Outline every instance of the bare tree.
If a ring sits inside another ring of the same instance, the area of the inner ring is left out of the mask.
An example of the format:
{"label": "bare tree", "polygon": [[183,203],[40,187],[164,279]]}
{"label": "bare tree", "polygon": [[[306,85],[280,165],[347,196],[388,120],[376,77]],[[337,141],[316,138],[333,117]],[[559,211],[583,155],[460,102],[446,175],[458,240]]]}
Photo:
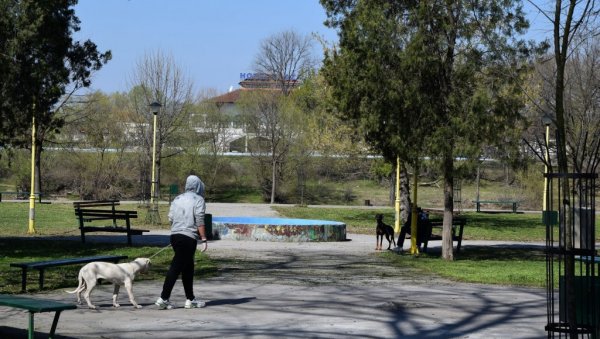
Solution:
{"label": "bare tree", "polygon": [[200,162],[204,164],[204,180],[208,187],[215,187],[223,168],[228,161],[222,154],[228,150],[228,146],[234,139],[242,137],[244,132],[242,128],[235,125],[235,116],[229,114],[223,108],[223,104],[210,99],[216,97],[216,91],[211,90],[201,92],[196,101],[195,110],[191,119],[195,133],[191,133],[190,153],[194,155],[202,154]]}
{"label": "bare tree", "polygon": [[[180,152],[180,148],[166,146],[177,146],[181,136],[188,128],[193,99],[192,92],[192,83],[175,61],[172,56],[163,54],[160,50],[144,55],[136,64],[131,80],[131,96],[134,115],[131,120],[137,123],[138,137],[147,156],[141,161],[148,163],[152,157],[152,130],[153,116],[149,109],[149,104],[155,101],[162,105],[157,117],[157,134],[156,157],[157,187],[160,188],[160,170],[161,159],[172,156]],[[146,183],[148,178],[141,178]],[[159,188],[156,195],[160,196]]]}
{"label": "bare tree", "polygon": [[[75,102],[71,102],[63,107],[61,111],[67,123],[63,129],[63,133],[57,135],[56,144],[61,146],[65,150],[70,152],[69,160],[71,165],[65,167],[65,171],[70,174],[65,176],[82,199],[120,199],[124,193],[123,188],[118,184],[133,171],[132,163],[127,161],[128,157],[126,151],[130,149],[131,143],[126,133],[127,125],[123,118],[121,108],[122,97],[119,93],[108,96],[100,92],[96,92],[88,95]],[[84,148],[87,152],[81,152]]]}
{"label": "bare tree", "polygon": [[[554,111],[553,119],[556,127],[556,137],[558,174],[567,175],[572,169],[578,171],[590,169],[582,167],[581,158],[569,155],[582,154],[581,146],[585,149],[589,140],[597,139],[597,135],[588,137],[585,128],[579,128],[588,118],[571,114],[580,110],[574,108],[581,104],[585,104],[585,100],[573,98],[577,105],[569,105],[569,99],[574,93],[570,91],[577,82],[569,83],[569,63],[577,64],[576,53],[584,43],[597,34],[599,9],[596,0],[556,0],[552,9],[543,8],[530,1],[549,21],[552,25],[553,31],[553,58],[555,70],[552,80],[553,88],[553,95],[546,104]],[[565,313],[568,325],[568,333],[571,338],[578,338],[577,313],[575,295],[575,242],[574,238],[575,232],[572,226],[575,219],[574,212],[578,201],[569,201],[571,189],[576,190],[576,184],[567,179],[559,181],[559,191],[566,195],[559,197],[559,211],[569,211],[560,213],[559,228],[565,252],[564,259],[564,287],[566,302]],[[592,168],[596,167],[594,160],[586,164],[592,164]],[[573,160],[570,164],[569,157]]]}
{"label": "bare tree", "polygon": [[[258,54],[255,59],[255,72],[267,76],[270,82],[267,88],[252,91],[255,93],[246,93],[241,105],[249,128],[254,132],[258,141],[255,145],[253,154],[257,156],[261,168],[265,168],[265,155],[269,154],[270,179],[263,178],[263,188],[266,188],[265,182],[270,184],[270,202],[274,203],[276,199],[279,178],[293,139],[294,130],[289,127],[293,125],[294,110],[290,110],[284,102],[292,89],[300,84],[302,80],[311,72],[314,65],[314,61],[311,55],[312,49],[312,40],[309,36],[304,37],[293,31],[287,31],[273,35],[261,43]],[[266,146],[261,142],[266,140]]]}
{"label": "bare tree", "polygon": [[273,81],[277,83],[277,87],[286,95],[303,79],[311,72],[315,65],[315,62],[312,56],[312,38],[309,36],[302,36],[295,31],[289,30],[274,35],[262,41],[258,54],[255,59],[255,71],[267,76]]}
{"label": "bare tree", "polygon": [[252,155],[258,168],[258,173],[263,192],[270,195],[270,203],[275,203],[277,195],[278,183],[284,163],[288,154],[293,137],[293,129],[286,116],[287,112],[283,108],[284,97],[280,91],[272,90],[256,90],[249,92],[245,92],[239,102],[249,134],[253,136],[248,149]]}

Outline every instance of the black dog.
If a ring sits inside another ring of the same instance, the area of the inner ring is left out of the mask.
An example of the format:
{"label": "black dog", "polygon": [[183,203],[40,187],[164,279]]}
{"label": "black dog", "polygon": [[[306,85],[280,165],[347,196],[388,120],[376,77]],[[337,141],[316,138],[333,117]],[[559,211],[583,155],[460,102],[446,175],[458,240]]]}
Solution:
{"label": "black dog", "polygon": [[388,251],[391,247],[392,242],[396,247],[396,243],[394,239],[394,229],[390,226],[384,223],[382,214],[377,214],[376,217],[377,224],[376,229],[376,250],[382,250],[382,244],[384,236],[387,240],[389,244],[388,247]]}

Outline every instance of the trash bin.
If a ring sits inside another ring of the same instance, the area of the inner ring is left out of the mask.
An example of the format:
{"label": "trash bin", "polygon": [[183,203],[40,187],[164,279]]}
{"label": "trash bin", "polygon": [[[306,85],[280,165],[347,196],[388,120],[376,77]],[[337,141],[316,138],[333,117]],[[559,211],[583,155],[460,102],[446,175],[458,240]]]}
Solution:
{"label": "trash bin", "polygon": [[212,223],[212,214],[210,214],[206,213],[204,218],[205,228],[206,235],[208,240],[213,240]]}
{"label": "trash bin", "polygon": [[169,202],[170,204],[173,199],[173,198],[177,196],[179,192],[177,184],[171,184],[169,187]]}

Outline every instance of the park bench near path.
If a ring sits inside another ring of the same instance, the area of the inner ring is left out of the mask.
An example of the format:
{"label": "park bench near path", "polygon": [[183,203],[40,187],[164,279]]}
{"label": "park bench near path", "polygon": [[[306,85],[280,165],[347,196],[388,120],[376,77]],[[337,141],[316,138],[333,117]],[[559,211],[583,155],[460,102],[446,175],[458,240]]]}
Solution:
{"label": "park bench near path", "polygon": [[44,312],[55,312],[54,318],[52,324],[48,337],[49,338],[53,338],[61,312],[65,310],[77,309],[77,306],[73,304],[43,299],[11,295],[0,294],[0,306],[4,306],[23,309],[27,310],[29,314],[28,321],[28,339],[34,339],[34,314]]}
{"label": "park bench near path", "polygon": [[[132,246],[132,235],[141,235],[145,232],[149,232],[149,230],[141,229],[135,229],[131,228],[131,219],[139,217],[136,210],[117,210],[115,207],[121,203],[117,200],[94,200],[92,201],[79,201],[73,202],[74,210],[79,222],[79,227],[81,234],[82,243],[85,243],[85,233],[90,232],[108,232],[127,233],[127,244]],[[100,220],[111,220],[113,224],[105,226],[85,225],[89,222],[99,221]],[[117,226],[117,220],[125,220],[125,226]]]}
{"label": "park bench near path", "polygon": [[21,288],[22,292],[26,292],[27,282],[27,273],[29,269],[37,269],[39,272],[39,289],[42,290],[44,282],[44,271],[46,268],[77,264],[81,264],[96,261],[103,261],[117,263],[121,260],[128,258],[127,256],[119,255],[102,255],[100,256],[96,256],[76,258],[70,258],[51,260],[31,262],[11,263],[10,267],[17,267],[22,269],[22,277]]}
{"label": "park bench near path", "polygon": [[[453,217],[452,234],[452,240],[457,242],[456,248],[456,252],[459,253],[461,247],[463,235],[464,228],[466,224],[466,219],[463,217],[457,217]],[[428,237],[425,237],[423,243],[423,252],[427,252],[428,241],[442,240],[441,232],[433,232],[434,229],[438,229],[441,230],[443,226],[443,220],[430,220],[429,223],[430,228],[427,230],[428,234]]]}
{"label": "park bench near path", "polygon": [[512,211],[513,213],[517,213],[517,209],[518,207],[519,201],[513,200],[476,200],[472,202],[476,204],[476,210],[477,212],[481,212],[481,205],[484,204],[509,205],[512,205]]}

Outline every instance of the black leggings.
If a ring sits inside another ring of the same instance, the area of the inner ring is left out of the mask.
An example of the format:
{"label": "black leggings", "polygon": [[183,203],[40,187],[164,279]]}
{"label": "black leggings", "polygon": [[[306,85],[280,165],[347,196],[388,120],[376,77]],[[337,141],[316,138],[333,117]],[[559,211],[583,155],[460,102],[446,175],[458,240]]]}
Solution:
{"label": "black leggings", "polygon": [[161,294],[161,298],[164,300],[169,300],[174,285],[180,274],[182,281],[185,293],[187,299],[192,300],[195,298],[193,291],[194,259],[197,246],[197,240],[181,234],[174,234],[170,236],[170,241],[175,254],[173,258],[166,276]]}

